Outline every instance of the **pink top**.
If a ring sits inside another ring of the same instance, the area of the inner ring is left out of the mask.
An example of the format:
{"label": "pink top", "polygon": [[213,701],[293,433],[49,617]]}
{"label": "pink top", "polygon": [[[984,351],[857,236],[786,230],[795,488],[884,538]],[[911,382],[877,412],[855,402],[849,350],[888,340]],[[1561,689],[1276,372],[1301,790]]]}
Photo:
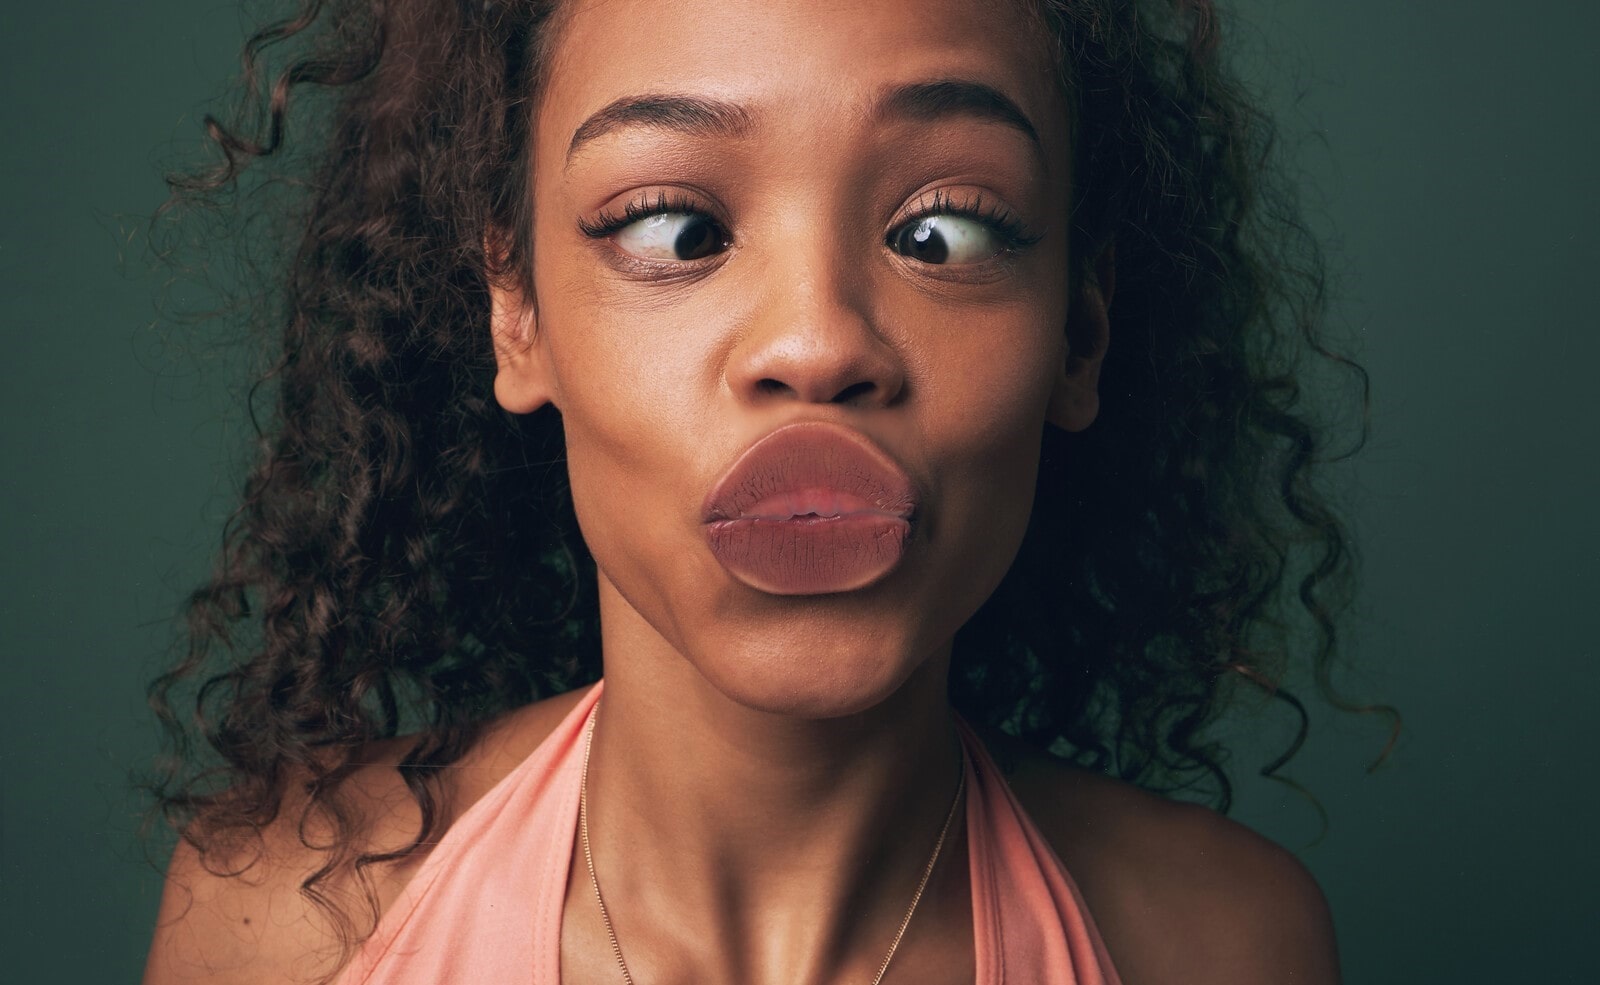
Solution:
{"label": "pink top", "polygon": [[[584,731],[602,690],[598,684],[524,762],[453,823],[338,980],[338,985],[560,984],[560,926],[576,830]],[[963,722],[958,729],[967,752],[966,809],[977,985],[1118,985],[1119,980],[1074,883],[998,773],[980,741]]]}

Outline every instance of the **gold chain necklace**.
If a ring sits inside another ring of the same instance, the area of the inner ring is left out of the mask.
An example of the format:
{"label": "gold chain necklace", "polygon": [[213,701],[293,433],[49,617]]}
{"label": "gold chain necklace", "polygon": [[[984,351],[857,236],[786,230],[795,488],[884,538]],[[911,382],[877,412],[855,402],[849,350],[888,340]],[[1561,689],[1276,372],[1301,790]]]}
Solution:
{"label": "gold chain necklace", "polygon": [[[601,892],[592,855],[588,829],[587,798],[587,782],[593,733],[599,710],[597,703],[587,728],[580,786],[579,817],[582,846],[590,879],[608,937],[625,985],[636,985],[625,961],[620,943]],[[963,749],[963,765],[956,792],[930,857],[925,866],[915,893],[873,981],[872,985],[880,984],[899,946],[920,901],[941,853],[947,835],[962,799],[965,785],[965,753]]]}

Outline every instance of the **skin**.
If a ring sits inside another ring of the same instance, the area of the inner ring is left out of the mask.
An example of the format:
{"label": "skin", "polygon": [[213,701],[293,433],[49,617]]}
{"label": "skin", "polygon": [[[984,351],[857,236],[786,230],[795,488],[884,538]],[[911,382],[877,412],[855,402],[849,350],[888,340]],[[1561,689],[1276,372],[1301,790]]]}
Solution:
{"label": "skin", "polygon": [[[533,298],[504,283],[493,288],[498,401],[515,413],[555,404],[564,418],[575,507],[598,568],[607,685],[593,750],[589,795],[595,860],[631,970],[640,982],[813,983],[872,980],[954,794],[959,758],[945,686],[952,635],[1000,581],[1025,531],[1043,427],[1086,428],[1094,418],[1112,278],[1109,252],[1076,277],[1068,248],[1068,118],[1037,33],[1020,9],[952,0],[825,4],[610,2],[577,3],[566,13],[535,125]],[[1013,785],[1079,883],[1125,982],[1333,982],[1338,977],[1326,907],[1314,883],[1287,853],[1205,810],[1168,803],[991,736]],[[706,492],[751,442],[793,421],[827,421],[866,434],[908,471],[920,500],[906,561],[878,583],[848,594],[773,597],[738,582],[707,551],[698,511]],[[179,850],[145,981],[290,981],[329,971],[326,925],[295,888],[317,860],[286,825],[277,825],[245,877],[214,878]],[[974,958],[963,832],[958,823],[886,982],[970,983]],[[457,815],[534,749],[576,698],[569,694],[507,716],[442,781]],[[888,242],[936,201],[977,204],[1009,213],[1034,242],[1009,246],[968,219],[980,248],[942,265],[901,255]],[[725,247],[688,261],[640,256],[639,226],[596,238],[579,227],[659,196],[717,221]],[[580,855],[568,888],[562,935],[563,981],[573,985],[619,980]],[[404,743],[375,748],[352,793],[376,846],[406,843],[418,819],[392,768]],[[641,94],[725,103],[739,124],[712,134],[632,120],[573,144],[598,112]],[[945,79],[989,85],[1018,108],[1033,132],[983,111],[905,114],[885,100],[897,87]],[[380,906],[392,901],[421,860],[415,857],[376,873]]]}
{"label": "skin", "polygon": [[[1035,46],[964,40],[996,33],[981,11],[950,3],[930,18],[872,5],[726,4],[712,33],[694,4],[583,4],[569,20],[537,123],[534,196],[535,238],[537,310],[509,290],[500,297],[501,403],[522,412],[551,401],[563,412],[574,501],[598,570],[608,688],[590,770],[596,864],[621,907],[613,918],[641,981],[819,982],[872,979],[953,794],[959,760],[944,688],[951,636],[1003,576],[1025,529],[1041,431],[1054,398],[1072,390],[1066,375],[1066,117]],[[730,578],[705,548],[699,504],[736,456],[759,437],[794,421],[829,421],[866,433],[906,468],[921,494],[918,526],[905,561],[888,579],[859,592],[798,598],[763,595]],[[1002,204],[1045,238],[1028,251],[969,264],[919,264],[885,247],[885,236],[938,194]],[[618,241],[585,238],[573,221],[661,194],[721,219],[731,245],[704,261],[639,268]],[[992,84],[1039,122],[1040,145],[1013,127],[964,114],[930,122],[885,114],[883,94],[900,85],[949,78]],[[624,126],[571,151],[571,135],[617,99],[666,92],[731,104],[745,122],[736,131],[699,135],[653,125]],[[971,979],[971,936],[940,931],[970,925],[964,883],[954,877],[917,926],[933,981]],[[611,982],[617,974],[578,866],[568,895],[564,973],[573,982]],[[644,20],[651,24],[648,46],[610,43]],[[915,969],[910,940],[901,973]],[[629,844],[629,864],[608,846]]]}

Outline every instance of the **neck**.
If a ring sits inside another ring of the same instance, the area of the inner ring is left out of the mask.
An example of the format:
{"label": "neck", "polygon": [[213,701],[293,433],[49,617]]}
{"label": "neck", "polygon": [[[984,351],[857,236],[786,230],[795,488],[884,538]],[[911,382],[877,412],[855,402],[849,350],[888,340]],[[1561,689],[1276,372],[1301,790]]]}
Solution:
{"label": "neck", "polygon": [[[891,697],[860,714],[810,721],[753,709],[732,701],[654,633],[628,632],[629,618],[607,613],[606,687],[593,737],[588,796],[591,838],[602,885],[631,965],[674,953],[696,954],[695,977],[743,980],[834,980],[880,961],[916,889],[957,790],[961,754],[946,689],[949,648],[930,656]],[[705,954],[707,940],[729,942],[721,956]],[[960,840],[964,828],[957,819],[945,844]],[[942,884],[965,875],[942,865]]]}

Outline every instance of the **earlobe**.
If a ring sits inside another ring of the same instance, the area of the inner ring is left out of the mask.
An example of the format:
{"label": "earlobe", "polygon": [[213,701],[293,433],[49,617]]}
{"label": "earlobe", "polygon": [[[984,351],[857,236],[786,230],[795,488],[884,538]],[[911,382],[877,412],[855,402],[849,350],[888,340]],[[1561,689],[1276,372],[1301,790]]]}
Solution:
{"label": "earlobe", "polygon": [[490,277],[491,312],[490,325],[497,368],[494,383],[494,396],[501,407],[511,413],[528,414],[552,402],[553,389],[546,348],[537,330],[535,306],[519,287],[496,282],[501,278]]}
{"label": "earlobe", "polygon": [[1107,246],[1099,254],[1091,268],[1081,277],[1071,304],[1066,332],[1067,353],[1051,394],[1046,416],[1049,422],[1067,431],[1080,431],[1088,427],[1099,413],[1099,377],[1109,343],[1109,311],[1115,284],[1114,246]]}

